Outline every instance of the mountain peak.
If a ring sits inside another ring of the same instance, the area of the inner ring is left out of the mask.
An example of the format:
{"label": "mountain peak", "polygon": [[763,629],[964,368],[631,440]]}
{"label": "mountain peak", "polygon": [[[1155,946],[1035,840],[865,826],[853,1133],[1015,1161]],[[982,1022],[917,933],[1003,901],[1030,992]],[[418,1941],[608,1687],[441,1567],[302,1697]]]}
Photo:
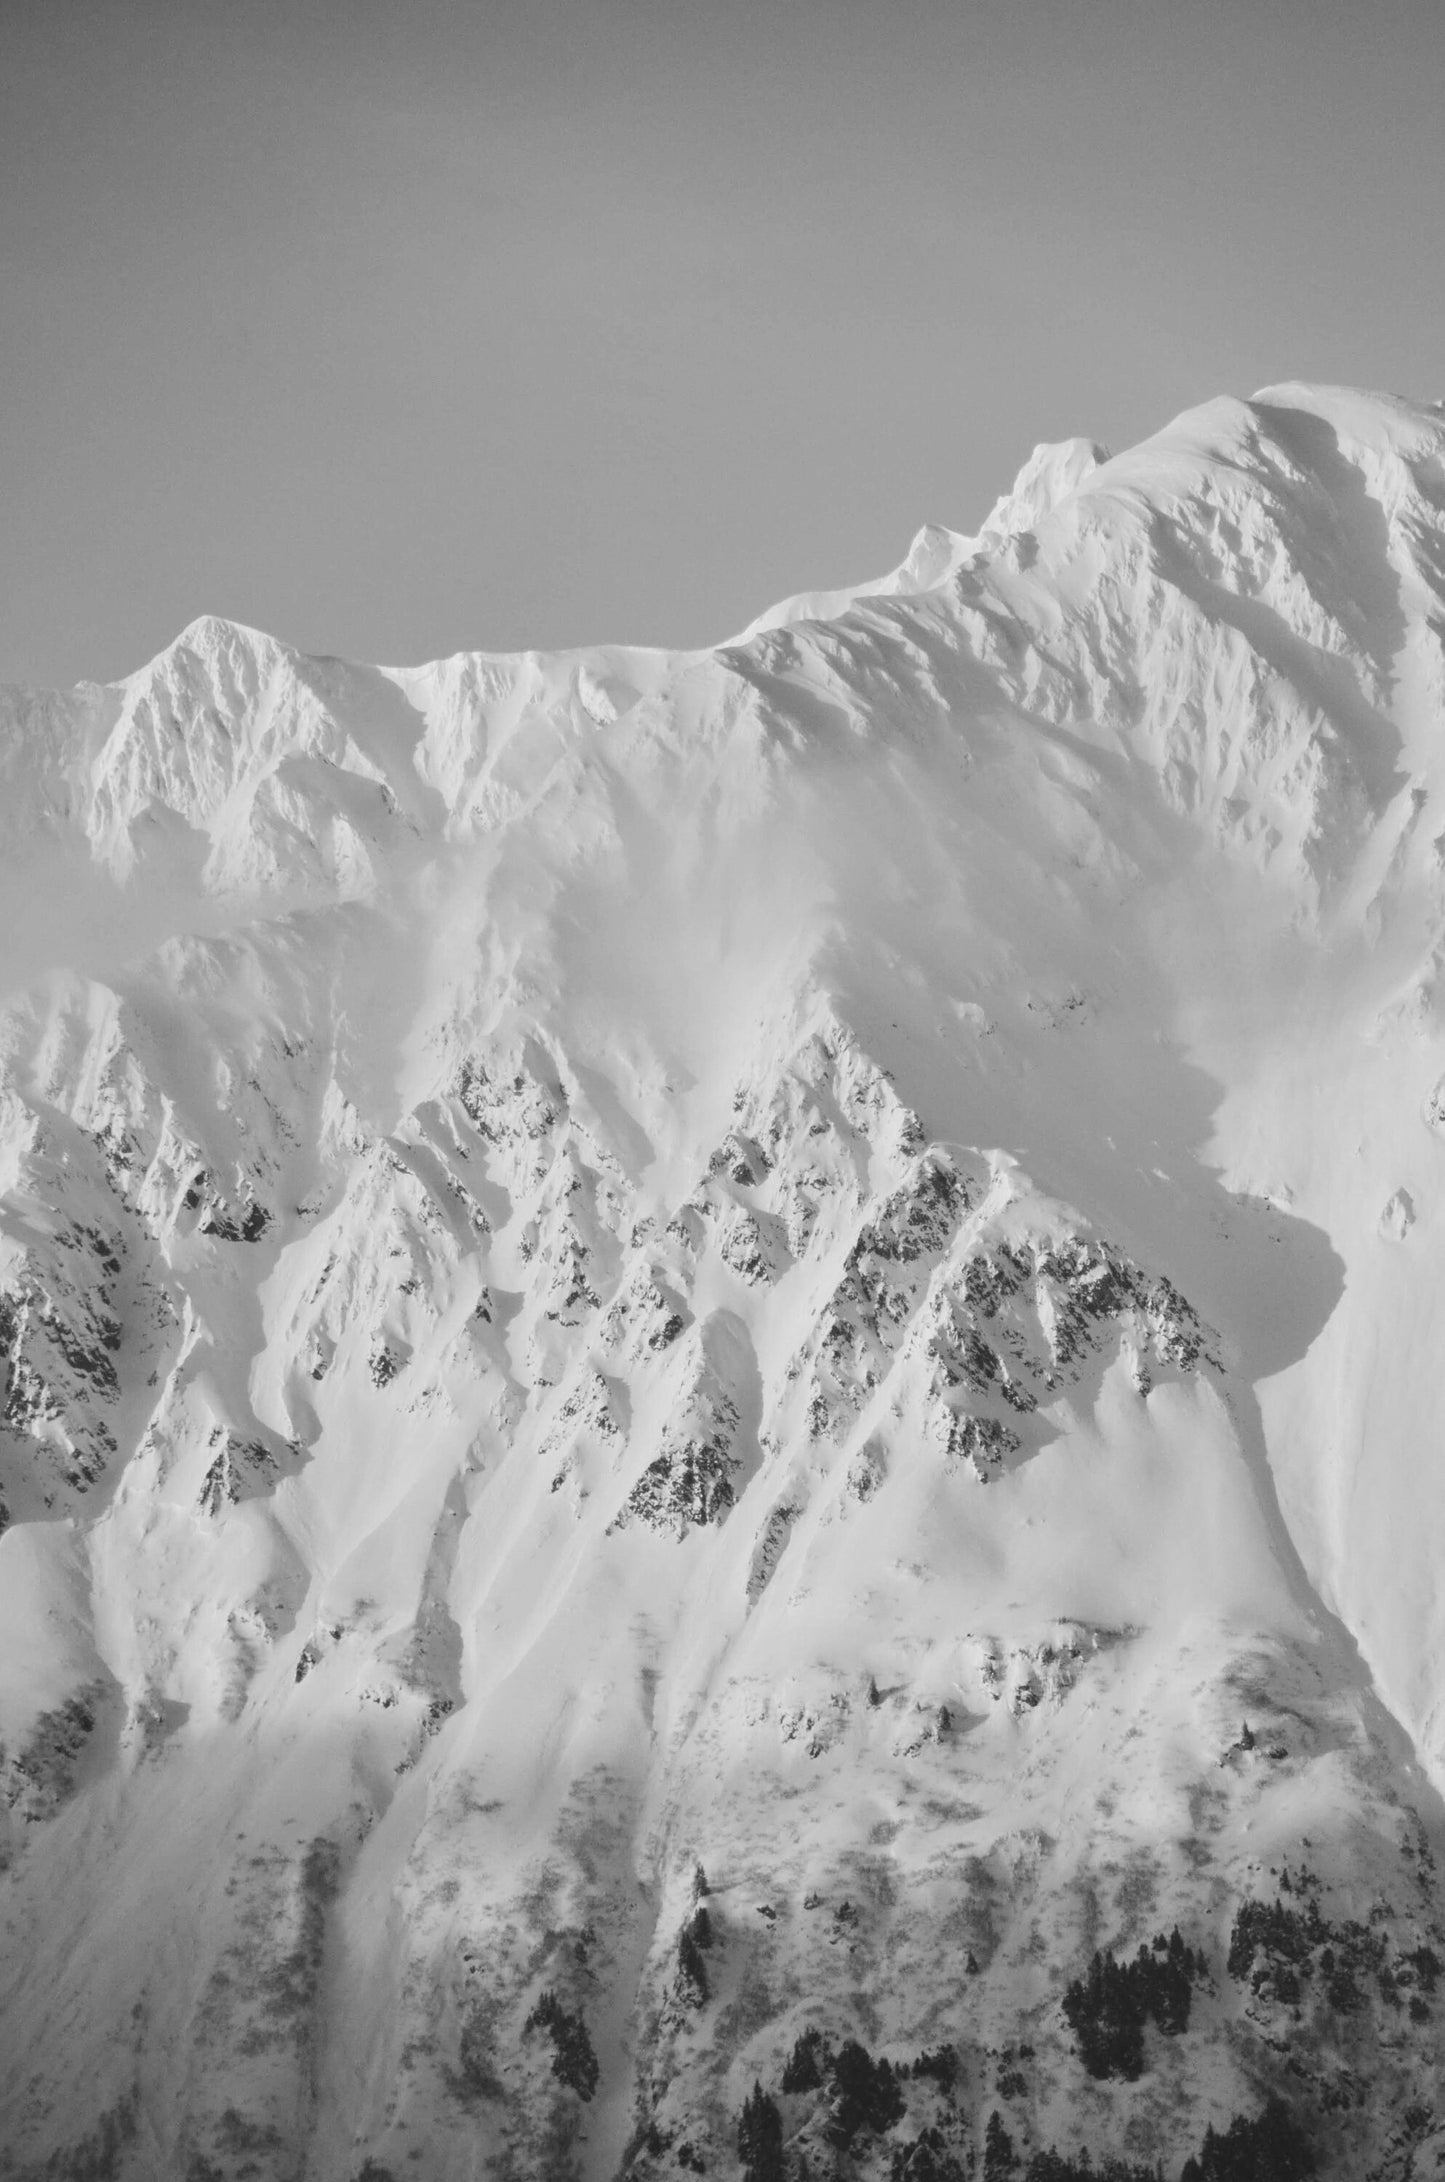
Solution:
{"label": "mountain peak", "polygon": [[981,537],[1006,536],[1033,529],[1044,516],[1071,494],[1110,457],[1107,449],[1090,440],[1076,437],[1057,443],[1039,443],[1021,468],[1010,490],[997,501],[982,526]]}
{"label": "mountain peak", "polygon": [[136,674],[123,678],[122,685],[143,675],[176,668],[183,662],[194,661],[211,675],[222,669],[234,672],[243,660],[253,672],[256,661],[282,656],[287,648],[269,634],[222,616],[206,613],[194,618]]}

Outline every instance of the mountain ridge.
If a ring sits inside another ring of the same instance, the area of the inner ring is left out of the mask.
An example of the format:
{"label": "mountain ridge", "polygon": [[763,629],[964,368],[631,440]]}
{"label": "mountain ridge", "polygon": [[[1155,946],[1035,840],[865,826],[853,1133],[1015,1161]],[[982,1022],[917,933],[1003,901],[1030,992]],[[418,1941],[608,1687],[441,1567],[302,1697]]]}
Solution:
{"label": "mountain ridge", "polygon": [[[1445,1506],[1432,1463],[1445,933],[1445,419],[1386,399],[1288,385],[1188,413],[1138,450],[1039,449],[975,538],[929,533],[882,585],[790,601],[713,650],[479,654],[389,671],[314,659],[208,616],[122,684],[0,704],[6,808],[0,1009],[0,1630],[2,2174],[376,2182],[385,2174],[652,2177],[737,2164],[737,2120],[755,2080],[777,2108],[788,2176],[1002,2177],[995,2111],[1023,2169],[1053,2145],[1177,2169],[1205,2135],[1281,2096],[1327,2175],[1427,2176],[1445,2163],[1430,1964],[1442,1956],[1438,1560]],[[1062,2007],[1101,1949],[1129,1960],[1176,1924],[1200,1969],[1188,1995],[1100,2048]],[[906,2086],[856,2120],[850,2039]]]}

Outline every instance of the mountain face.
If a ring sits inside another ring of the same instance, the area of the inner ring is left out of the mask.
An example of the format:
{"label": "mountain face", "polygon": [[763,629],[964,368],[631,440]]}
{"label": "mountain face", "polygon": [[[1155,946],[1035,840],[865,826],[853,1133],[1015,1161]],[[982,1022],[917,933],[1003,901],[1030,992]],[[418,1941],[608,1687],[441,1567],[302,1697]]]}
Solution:
{"label": "mountain face", "polygon": [[0,2176],[131,2182],[651,2182],[688,2173],[895,2182],[1068,2182],[1083,2151],[1127,2174],[1404,2179],[1444,2174],[1445,1516],[1445,409],[1292,385],[1193,411],[1131,453],[1041,447],[976,537],[929,529],[882,583],[787,603],[717,650],[462,657],[414,671],[356,668],[208,619],[123,684],[0,698]]}

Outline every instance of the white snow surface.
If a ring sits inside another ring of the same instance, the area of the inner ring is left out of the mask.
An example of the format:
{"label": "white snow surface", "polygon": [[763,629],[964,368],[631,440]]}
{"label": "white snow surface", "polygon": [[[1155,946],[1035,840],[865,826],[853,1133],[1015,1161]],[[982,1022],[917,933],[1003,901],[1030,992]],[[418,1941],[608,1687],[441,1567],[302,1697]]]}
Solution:
{"label": "white snow surface", "polygon": [[[123,683],[0,696],[0,1931],[0,2176],[590,2178],[736,2169],[736,2110],[809,2023],[900,2059],[949,2039],[963,2059],[956,2107],[915,2085],[902,2132],[836,2171],[887,2175],[894,2145],[935,2121],[966,2170],[1000,2101],[1018,2138],[1178,2163],[1204,2132],[1290,2081],[1329,2175],[1435,2173],[1439,2083],[1438,2033],[1382,2003],[1288,2039],[1223,1964],[1238,1903],[1305,1865],[1333,1914],[1437,1938],[1445,1715],[1445,1445],[1445,412],[1378,396],[1290,384],[1192,411],[1134,450],[1042,446],[975,536],[928,528],[882,581],[789,601],[713,651],[466,655],[416,669],[359,668],[208,617]],[[1215,1965],[1197,2026],[1127,2085],[1084,2076],[1057,2003],[1096,1945],[1129,1948],[1177,1922]],[[544,1989],[586,2020],[600,2073],[583,2100],[525,2022]],[[705,2002],[680,1988],[677,1949],[702,1861],[714,1934]],[[789,2098],[788,2140],[829,2172],[819,2118]],[[998,2089],[1008,2043],[1031,2045],[1026,2089]]]}

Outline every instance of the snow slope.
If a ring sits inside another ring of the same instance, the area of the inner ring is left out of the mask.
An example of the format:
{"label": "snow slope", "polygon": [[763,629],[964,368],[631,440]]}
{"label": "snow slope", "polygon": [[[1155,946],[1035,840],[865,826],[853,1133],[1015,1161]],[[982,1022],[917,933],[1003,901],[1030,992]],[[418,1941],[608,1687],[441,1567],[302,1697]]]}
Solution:
{"label": "snow slope", "polygon": [[[969,2172],[997,2107],[1023,2158],[1048,2143],[1179,2166],[1205,2132],[1281,2090],[1332,2176],[1429,2174],[1445,2163],[1434,1973],[1445,1752],[1445,1482],[1435,1381],[1445,1280],[1445,412],[1341,390],[1285,386],[1191,412],[1133,451],[1041,447],[975,537],[928,529],[882,583],[787,603],[712,652],[465,656],[416,670],[360,669],[209,618],[121,685],[0,698],[0,1497],[0,2174],[166,2178],[603,2177],[737,2169],[736,2114],[756,2079],[777,2095],[793,2172],[939,2177]],[[1096,1948],[1133,1949],[1176,1924],[1207,1964],[1186,2036],[1155,2035],[1137,2079],[1089,2076],[1059,2003]],[[846,2143],[837,2085],[782,2091],[783,2062],[807,2027],[900,2062],[951,2043],[956,2076],[909,2078],[904,2118]],[[1318,1904],[1306,1989],[1230,1944],[1247,1901]]]}

